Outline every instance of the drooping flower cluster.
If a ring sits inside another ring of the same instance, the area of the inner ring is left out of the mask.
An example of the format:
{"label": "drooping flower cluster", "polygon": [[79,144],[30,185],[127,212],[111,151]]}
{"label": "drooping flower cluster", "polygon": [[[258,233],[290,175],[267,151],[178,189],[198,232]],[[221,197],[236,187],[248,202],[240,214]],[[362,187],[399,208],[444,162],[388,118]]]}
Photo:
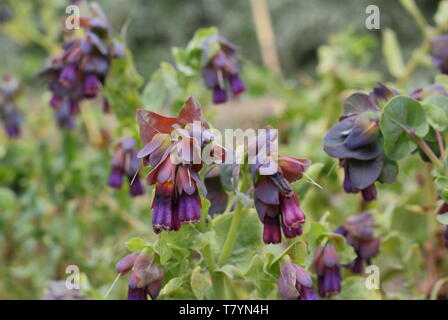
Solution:
{"label": "drooping flower cluster", "polygon": [[213,101],[215,104],[224,103],[228,100],[228,87],[235,97],[245,91],[245,86],[239,75],[239,69],[236,60],[237,51],[235,46],[221,37],[215,35],[211,35],[205,39],[202,45],[203,54],[202,75],[206,86],[212,91]]}
{"label": "drooping flower cluster", "polygon": [[[289,156],[278,155],[277,159],[271,156],[266,157],[263,162],[257,161],[251,168],[254,186],[254,200],[256,209],[260,219],[264,226],[263,235],[263,241],[267,244],[271,243],[275,244],[281,242],[281,228],[285,237],[289,238],[293,238],[302,234],[302,226],[305,222],[305,215],[301,209],[298,197],[292,188],[291,183],[300,179],[312,162],[307,159],[301,159]],[[270,154],[266,150],[275,138],[269,129],[264,137],[258,137],[256,142],[257,154],[261,153],[268,155]],[[272,168],[275,168],[273,173]]]}
{"label": "drooping flower cluster", "polygon": [[313,268],[317,275],[318,279],[318,292],[321,297],[330,297],[337,294],[341,291],[341,279],[342,281],[340,262],[335,248],[330,242],[323,246],[318,246],[315,252],[313,264]]}
{"label": "drooping flower cluster", "polygon": [[380,238],[374,236],[374,230],[375,222],[372,216],[371,212],[364,212],[357,215],[347,218],[343,226],[339,227],[335,232],[344,236],[349,244],[353,247],[357,256],[351,263],[346,266],[354,273],[362,273],[364,262],[367,262],[367,265],[371,264],[371,259],[378,254],[380,245]]}
{"label": "drooping flower cluster", "polygon": [[137,157],[137,151],[134,138],[126,137],[119,142],[114,153],[112,163],[112,170],[108,182],[109,186],[115,189],[120,189],[122,185],[124,176],[127,176],[130,186],[130,194],[134,197],[144,194],[144,190],[139,177],[140,163]]}
{"label": "drooping flower cluster", "polygon": [[191,96],[185,103],[177,117],[167,117],[145,110],[138,110],[137,114],[141,139],[144,145],[138,154],[138,158],[143,158],[144,165],[150,165],[152,169],[147,178],[147,184],[156,185],[155,195],[152,205],[152,223],[154,232],[179,230],[181,224],[199,222],[202,206],[197,186],[205,189],[199,177],[198,173],[202,166],[202,161],[201,157],[203,148],[211,142],[212,138],[208,130],[209,126],[204,120],[199,102]]}
{"label": "drooping flower cluster", "polygon": [[301,267],[289,261],[284,261],[280,267],[280,276],[278,282],[278,288],[283,300],[319,300],[315,293],[313,286],[312,280],[309,274]]}
{"label": "drooping flower cluster", "polygon": [[433,63],[435,67],[439,69],[441,73],[446,74],[448,74],[448,35],[444,35],[433,38],[431,42],[431,47],[433,55]]}
{"label": "drooping flower cluster", "polygon": [[[120,58],[124,56],[124,48],[122,44],[115,40],[110,39],[112,31],[106,16],[102,10],[96,3],[91,3],[92,14],[92,18],[80,18],[80,25],[84,28],[85,33],[84,37],[71,39],[67,40],[62,46],[63,52],[49,58],[41,75],[50,78],[49,90],[53,93],[49,104],[55,111],[55,120],[60,127],[70,128],[74,127],[73,116],[79,113],[82,100],[96,98],[100,91],[101,86],[105,84],[106,78],[113,58]],[[108,106],[108,102],[104,99],[103,106]]]}
{"label": "drooping flower cluster", "polygon": [[377,194],[375,184],[376,181],[385,182],[392,182],[396,176],[388,177],[381,176],[386,163],[391,161],[386,158],[383,151],[382,142],[382,138],[378,127],[380,114],[381,110],[380,105],[381,100],[386,101],[396,94],[397,92],[381,84],[369,94],[356,93],[347,98],[344,103],[344,113],[339,122],[330,129],[324,139],[324,150],[329,156],[340,159],[340,164],[344,171],[344,179],[343,186],[346,193],[356,193],[361,192],[364,201],[368,202],[376,199]]}
{"label": "drooping flower cluster", "polygon": [[128,300],[147,300],[148,294],[152,300],[155,300],[159,294],[163,281],[164,272],[161,266],[154,262],[154,256],[143,251],[144,252],[135,252],[128,255],[121,259],[116,265],[116,270],[121,276],[125,275],[132,270],[132,272],[128,284]]}
{"label": "drooping flower cluster", "polygon": [[20,86],[18,80],[8,75],[4,77],[3,81],[0,86],[0,118],[4,124],[5,130],[7,134],[10,138],[15,138],[19,137],[21,132],[20,125],[22,121],[22,117],[15,102],[20,93]]}

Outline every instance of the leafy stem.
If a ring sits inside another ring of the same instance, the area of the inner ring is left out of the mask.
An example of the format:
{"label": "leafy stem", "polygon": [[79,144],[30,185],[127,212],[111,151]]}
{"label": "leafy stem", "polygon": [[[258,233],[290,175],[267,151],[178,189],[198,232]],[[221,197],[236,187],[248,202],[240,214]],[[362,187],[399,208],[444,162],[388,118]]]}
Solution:
{"label": "leafy stem", "polygon": [[[219,260],[219,265],[221,266],[225,264],[230,254],[237,236],[238,228],[241,219],[243,208],[242,202],[236,199],[236,208],[233,214],[232,222],[227,235]],[[243,179],[241,188],[241,192],[243,192],[247,189],[248,181],[247,175],[243,175]],[[242,168],[242,173],[245,170]]]}
{"label": "leafy stem", "polygon": [[[212,285],[214,293],[216,299],[224,299],[224,292],[225,294],[224,285],[224,280],[222,274],[217,273],[217,266],[211,249],[210,244],[206,244],[202,251],[203,256],[205,260],[207,268],[211,276],[212,281]],[[203,209],[201,213],[201,216],[198,227],[201,232],[204,233],[207,231],[207,227],[206,220],[208,216],[208,210]]]}
{"label": "leafy stem", "polygon": [[421,149],[431,161],[434,166],[440,171],[443,171],[444,165],[443,167],[443,162],[437,157],[425,141],[421,138],[417,136],[416,136],[415,132],[411,131],[408,130],[408,134]]}

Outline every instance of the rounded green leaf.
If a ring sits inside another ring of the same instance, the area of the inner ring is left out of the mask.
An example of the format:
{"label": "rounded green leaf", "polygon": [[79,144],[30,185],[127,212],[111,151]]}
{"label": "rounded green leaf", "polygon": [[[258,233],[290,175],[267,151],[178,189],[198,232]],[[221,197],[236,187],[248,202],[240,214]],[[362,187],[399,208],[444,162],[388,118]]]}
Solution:
{"label": "rounded green leaf", "polygon": [[416,145],[409,135],[408,132],[413,132],[420,137],[424,137],[427,133],[429,129],[424,110],[419,102],[411,98],[403,96],[397,96],[392,99],[386,104],[380,123],[380,127],[384,140],[384,150],[387,156],[393,160],[399,160],[411,153],[416,147]]}

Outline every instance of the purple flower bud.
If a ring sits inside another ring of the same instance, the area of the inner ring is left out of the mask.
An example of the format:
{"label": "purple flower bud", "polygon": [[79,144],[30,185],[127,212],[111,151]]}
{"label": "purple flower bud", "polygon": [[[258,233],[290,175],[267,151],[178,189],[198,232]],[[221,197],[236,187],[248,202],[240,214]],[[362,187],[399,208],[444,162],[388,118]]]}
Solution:
{"label": "purple flower bud", "polygon": [[113,188],[116,189],[120,189],[122,185],[122,178],[124,173],[122,168],[117,166],[115,167],[113,167],[112,170],[111,174],[109,178],[108,185]]}
{"label": "purple flower bud", "polygon": [[100,82],[96,74],[90,73],[88,74],[87,74],[84,80],[84,84],[83,91],[86,98],[95,98],[98,93],[100,86]]}
{"label": "purple flower bud", "polygon": [[132,288],[130,285],[128,288],[128,300],[148,300],[147,298],[147,294],[145,288]]}
{"label": "purple flower bud", "polygon": [[352,187],[352,184],[350,178],[349,172],[346,165],[345,167],[344,165],[344,176],[343,187],[345,192],[348,193],[355,193],[358,191]]}
{"label": "purple flower bud", "polygon": [[278,283],[279,292],[284,300],[319,300],[314,291],[313,286],[312,280],[310,276],[304,269],[299,266],[294,264],[289,261],[286,261],[281,264],[280,269],[280,277]]}
{"label": "purple flower bud", "polygon": [[305,215],[300,208],[297,196],[294,192],[291,196],[287,197],[280,194],[280,205],[281,213],[285,226],[289,228],[297,228],[301,224],[305,223]]}
{"label": "purple flower bud", "polygon": [[63,85],[67,87],[71,87],[73,85],[77,78],[77,68],[75,64],[70,64],[66,66],[65,66],[62,71],[59,77],[59,82]]}
{"label": "purple flower bud", "polygon": [[303,231],[302,225],[300,225],[296,228],[290,228],[286,227],[282,220],[282,226],[283,234],[284,234],[286,238],[294,238],[298,236],[302,235]]}
{"label": "purple flower bud", "polygon": [[51,98],[50,102],[49,103],[52,108],[57,109],[59,108],[62,102],[63,98],[57,94],[55,93],[54,93]]}
{"label": "purple flower bud", "polygon": [[173,199],[173,192],[174,190],[173,183],[168,181],[162,184],[157,184],[153,202],[152,223],[154,232],[159,233],[164,230],[169,231],[178,230],[180,226],[180,222],[178,216],[176,208],[174,208]]}
{"label": "purple flower bud", "polygon": [[134,253],[132,253],[126,256],[119,261],[117,263],[115,267],[118,273],[120,273],[120,275],[124,275],[130,271],[134,265],[135,262],[140,253],[136,252]]}
{"label": "purple flower bud", "polygon": [[371,185],[360,191],[362,192],[362,196],[365,202],[370,202],[377,199],[377,191],[375,185],[376,184],[371,184]]}
{"label": "purple flower bud", "polygon": [[245,86],[243,82],[238,75],[234,75],[229,78],[230,89],[234,95],[238,95],[244,92],[245,90]]}
{"label": "purple flower bud", "polygon": [[215,86],[213,90],[213,102],[216,104],[225,103],[227,100],[227,95],[226,91],[222,89],[218,86]]}
{"label": "purple flower bud", "polygon": [[201,213],[201,204],[199,196],[197,192],[192,195],[187,194],[186,192],[182,192],[179,198],[178,207],[178,213],[179,219],[181,224],[190,223],[195,223],[199,221]]}
{"label": "purple flower bud", "polygon": [[339,259],[337,255],[336,251],[334,247],[330,242],[325,247],[319,246],[316,250],[313,263],[313,267],[318,277],[318,289],[320,297],[330,297],[337,294],[341,291],[341,273]]}
{"label": "purple flower bud", "polygon": [[18,125],[14,123],[9,123],[11,124],[6,124],[6,132],[9,138],[13,138],[12,139],[20,137],[21,131],[19,125]]}
{"label": "purple flower bud", "polygon": [[263,240],[265,244],[276,244],[281,242],[281,233],[280,228],[279,217],[272,218],[267,215],[265,215],[263,225],[264,226],[263,233]]}
{"label": "purple flower bud", "polygon": [[[132,197],[134,197],[139,196],[144,194],[144,189],[141,183],[139,176],[137,175],[130,186],[130,193]],[[129,176],[129,180],[132,181],[133,177]]]}

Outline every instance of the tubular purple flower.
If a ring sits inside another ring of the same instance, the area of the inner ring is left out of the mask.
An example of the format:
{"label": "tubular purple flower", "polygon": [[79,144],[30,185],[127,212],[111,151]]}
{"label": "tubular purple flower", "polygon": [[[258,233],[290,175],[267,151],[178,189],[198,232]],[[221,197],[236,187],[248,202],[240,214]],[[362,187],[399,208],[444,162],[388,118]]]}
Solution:
{"label": "tubular purple flower", "polygon": [[49,103],[52,108],[57,109],[59,108],[62,102],[63,98],[59,95],[55,93],[54,93],[51,98]]}
{"label": "tubular purple flower", "polygon": [[294,264],[289,261],[284,261],[280,267],[280,276],[278,281],[278,285],[279,291],[281,295],[283,300],[319,300],[314,291],[313,286],[312,280],[310,276],[304,269],[299,266]]}
{"label": "tubular purple flower", "polygon": [[294,192],[293,195],[288,197],[281,195],[279,196],[280,202],[280,206],[283,222],[288,229],[298,228],[301,224],[305,223],[305,215],[300,208],[298,198]]}
{"label": "tubular purple flower", "polygon": [[86,75],[84,82],[83,91],[86,98],[94,98],[98,94],[100,87],[100,82],[96,74],[91,73]]}
{"label": "tubular purple flower", "polygon": [[375,184],[371,184],[366,188],[362,190],[361,191],[363,199],[366,202],[370,202],[377,199],[377,192]]}
{"label": "tubular purple flower", "polygon": [[180,195],[178,203],[178,214],[179,220],[181,224],[190,223],[196,223],[199,221],[201,213],[201,203],[199,195],[196,190],[195,194],[190,195],[184,192]]}
{"label": "tubular purple flower", "polygon": [[244,92],[245,90],[245,86],[244,84],[238,75],[233,75],[229,78],[229,82],[231,90],[233,95],[238,95]]}
{"label": "tubular purple flower", "polygon": [[276,244],[281,242],[281,235],[279,217],[277,216],[273,218],[272,218],[267,215],[264,217],[263,228],[263,240],[265,244]]}
{"label": "tubular purple flower", "polygon": [[162,231],[175,231],[179,229],[179,223],[178,216],[173,203],[172,199],[174,188],[172,182],[165,182],[157,185],[153,202],[152,206],[153,210],[152,217],[152,221],[153,229],[155,233],[159,233]]}
{"label": "tubular purple flower", "polygon": [[127,177],[129,178],[129,182],[132,182],[130,185],[130,192],[131,196],[135,197],[144,194],[144,189],[142,185],[138,173],[133,181],[132,181],[133,177]]}
{"label": "tubular purple flower", "polygon": [[320,246],[316,248],[313,264],[313,268],[316,273],[318,277],[318,292],[321,297],[330,297],[337,294],[341,291],[341,279],[342,281],[339,259],[337,255],[336,251],[334,247],[331,243],[327,243],[324,247]]}
{"label": "tubular purple flower", "polygon": [[61,73],[59,77],[59,81],[63,86],[67,87],[71,87],[75,82],[77,78],[77,68],[75,64],[69,64],[63,68]]}
{"label": "tubular purple flower", "polygon": [[112,170],[111,174],[109,178],[108,185],[113,188],[116,189],[120,189],[122,185],[122,180],[124,173],[122,168],[115,166],[117,167],[113,167]]}
{"label": "tubular purple flower", "polygon": [[139,255],[139,254],[137,251],[126,256],[119,261],[117,262],[115,267],[118,273],[120,273],[120,275],[124,275],[128,273],[133,267],[136,260]]}
{"label": "tubular purple flower", "polygon": [[213,102],[216,104],[225,103],[227,100],[227,95],[226,91],[222,89],[218,86],[217,86],[213,88]]}

